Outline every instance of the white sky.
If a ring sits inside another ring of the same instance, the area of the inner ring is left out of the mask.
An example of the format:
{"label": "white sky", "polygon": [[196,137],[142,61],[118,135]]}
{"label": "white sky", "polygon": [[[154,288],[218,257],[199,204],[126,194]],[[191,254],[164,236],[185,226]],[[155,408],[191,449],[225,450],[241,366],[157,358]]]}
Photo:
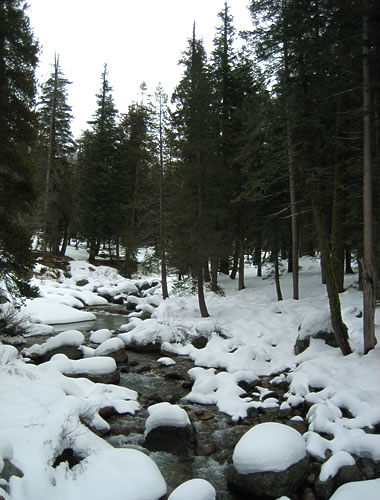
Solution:
{"label": "white sky", "polygon": [[[208,54],[211,50],[216,27],[221,24],[217,16],[224,6],[224,0],[29,0],[28,14],[36,37],[42,47],[37,75],[40,81],[45,81],[51,72],[55,52],[59,54],[61,67],[66,78],[72,82],[69,88],[69,103],[72,107],[74,117],[73,130],[75,138],[85,129],[96,108],[96,95],[100,88],[100,76],[105,62],[108,66],[110,84],[113,88],[113,95],[119,112],[127,112],[128,105],[139,99],[141,82],[145,81],[149,92],[153,94],[160,81],[169,97],[182,74],[182,69],[178,64],[181,54],[187,48],[187,40],[192,34],[192,26],[195,19],[197,37],[203,37]],[[248,0],[229,0],[236,30],[249,29],[252,23],[247,8]]]}

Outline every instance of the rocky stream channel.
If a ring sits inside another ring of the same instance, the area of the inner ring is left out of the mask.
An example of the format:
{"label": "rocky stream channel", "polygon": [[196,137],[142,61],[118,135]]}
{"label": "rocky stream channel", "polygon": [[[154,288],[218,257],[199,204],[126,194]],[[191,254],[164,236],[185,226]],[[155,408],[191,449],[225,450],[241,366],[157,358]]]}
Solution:
{"label": "rocky stream channel", "polygon": [[[102,415],[110,425],[110,432],[102,437],[115,447],[127,447],[137,449],[147,454],[156,462],[168,485],[168,494],[183,482],[193,478],[202,478],[208,480],[214,487],[217,493],[216,500],[251,500],[258,497],[247,496],[231,491],[227,483],[228,471],[231,467],[233,450],[242,435],[255,425],[265,422],[277,422],[291,426],[302,434],[307,431],[306,417],[309,407],[306,403],[282,412],[277,408],[251,408],[247,418],[234,422],[229,415],[219,412],[215,405],[202,405],[187,401],[185,397],[191,390],[192,381],[186,372],[195,365],[186,357],[161,352],[158,347],[154,350],[150,349],[138,350],[127,350],[127,360],[118,364],[121,385],[137,391],[140,410],[134,415],[120,415],[115,413],[112,408],[106,409]],[[291,500],[329,499],[335,489],[343,483],[380,477],[380,464],[376,464],[368,459],[357,459],[355,465],[342,467],[336,476],[324,482],[319,481],[319,471],[324,460],[309,456],[307,473],[301,486],[290,496]],[[161,428],[161,433],[148,443],[144,438],[145,424],[148,417],[147,407],[160,402],[167,402],[178,405],[186,411],[191,423],[191,431],[183,433],[179,427]],[[123,310],[110,307],[107,311],[96,310],[97,322],[88,324],[62,325],[60,329],[76,328],[82,331],[88,340],[90,330],[107,328],[116,332],[121,324],[128,322]],[[287,383],[273,385],[269,382],[277,375],[273,373],[272,377],[262,377],[253,383],[240,383],[245,392],[242,397],[250,396],[254,399],[276,397],[281,404],[288,389]],[[169,356],[177,363],[170,366],[164,366],[156,361],[165,354]],[[195,340],[200,344],[195,347],[203,347],[208,340],[202,337]],[[262,498],[277,498],[272,495]]]}

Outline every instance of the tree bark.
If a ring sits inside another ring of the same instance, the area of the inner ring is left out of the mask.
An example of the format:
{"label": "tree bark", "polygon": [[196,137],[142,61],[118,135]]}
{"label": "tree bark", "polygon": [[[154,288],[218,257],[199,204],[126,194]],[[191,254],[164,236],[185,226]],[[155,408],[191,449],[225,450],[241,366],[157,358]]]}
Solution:
{"label": "tree bark", "polygon": [[239,242],[239,268],[238,290],[241,290],[245,288],[244,275],[244,268],[245,270],[244,261],[244,247],[243,238],[241,238]]}
{"label": "tree bark", "polygon": [[283,299],[280,283],[279,262],[279,253],[277,247],[273,253],[274,267],[275,274],[274,272],[275,277],[275,281],[277,297],[278,301],[282,301]]}
{"label": "tree bark", "polygon": [[239,263],[239,251],[240,245],[239,240],[235,239],[234,249],[233,264],[232,269],[230,274],[230,278],[234,280],[238,271]]}
{"label": "tree bark", "polygon": [[375,299],[376,295],[375,288],[374,257],[373,250],[373,224],[372,183],[371,152],[371,130],[370,101],[370,85],[369,58],[369,45],[368,0],[363,0],[363,127],[364,125],[363,136],[363,317],[364,351],[365,354],[375,347],[376,343],[375,330]]}
{"label": "tree bark", "polygon": [[50,180],[53,161],[53,149],[55,137],[55,126],[56,118],[57,98],[58,78],[59,64],[59,59],[55,54],[54,69],[54,87],[50,118],[49,139],[48,147],[47,168],[45,182],[44,204],[43,209],[43,245],[42,252],[44,257],[46,257],[48,242],[48,214],[49,202]]}
{"label": "tree bark", "polygon": [[218,289],[218,258],[216,257],[211,257],[211,291],[216,292]]}
{"label": "tree bark", "polygon": [[349,344],[347,327],[343,321],[341,313],[341,307],[338,290],[331,260],[331,253],[326,225],[323,216],[315,198],[316,194],[313,192],[313,211],[315,220],[321,255],[321,260],[324,277],[326,281],[326,285],[329,303],[331,321],[336,341],[343,355],[351,354],[351,349]]}

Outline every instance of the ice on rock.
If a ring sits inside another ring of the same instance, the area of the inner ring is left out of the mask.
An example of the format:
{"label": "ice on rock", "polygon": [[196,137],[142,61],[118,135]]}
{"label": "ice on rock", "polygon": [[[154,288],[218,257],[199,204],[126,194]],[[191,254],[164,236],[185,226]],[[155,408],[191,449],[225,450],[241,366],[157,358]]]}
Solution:
{"label": "ice on rock", "polygon": [[186,412],[186,411],[177,405],[173,405],[167,402],[163,402],[152,405],[148,409],[149,416],[145,425],[145,437],[156,427],[168,426],[183,427],[190,424],[190,421]]}
{"label": "ice on rock", "polygon": [[283,471],[292,465],[302,460],[306,455],[306,445],[304,440],[300,433],[291,427],[279,423],[267,422],[255,426],[242,436],[234,449],[233,458],[233,462],[236,470],[241,474],[248,474],[267,471],[278,472]]}
{"label": "ice on rock", "polygon": [[216,496],[216,492],[214,487],[207,481],[203,479],[196,478],[187,481],[178,486],[169,496],[168,500],[215,500]]}

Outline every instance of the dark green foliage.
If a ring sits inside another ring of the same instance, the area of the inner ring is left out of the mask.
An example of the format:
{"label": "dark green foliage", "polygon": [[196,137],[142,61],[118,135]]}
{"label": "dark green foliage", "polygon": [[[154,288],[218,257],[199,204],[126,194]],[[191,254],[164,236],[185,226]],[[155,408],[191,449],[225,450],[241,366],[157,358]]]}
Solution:
{"label": "dark green foliage", "polygon": [[37,62],[38,47],[30,28],[24,2],[13,0],[5,0],[0,3],[0,177],[0,287],[6,287],[12,294],[29,293],[28,281],[34,261],[31,251],[31,244],[29,220],[35,196],[33,188],[33,170],[31,152],[31,147],[35,138],[35,127],[34,100],[36,91],[34,73]]}
{"label": "dark green foliage", "polygon": [[[73,157],[76,147],[71,130],[71,108],[67,103],[67,87],[70,83],[63,75],[59,62],[60,58],[56,57],[52,73],[48,79],[43,83],[37,109],[38,125],[38,138],[36,152],[36,159],[39,169],[39,184],[41,185],[39,222],[44,232],[44,250],[49,246],[51,251],[58,253],[61,240],[69,232],[69,228],[73,215]],[[65,251],[64,244],[61,251]]]}

